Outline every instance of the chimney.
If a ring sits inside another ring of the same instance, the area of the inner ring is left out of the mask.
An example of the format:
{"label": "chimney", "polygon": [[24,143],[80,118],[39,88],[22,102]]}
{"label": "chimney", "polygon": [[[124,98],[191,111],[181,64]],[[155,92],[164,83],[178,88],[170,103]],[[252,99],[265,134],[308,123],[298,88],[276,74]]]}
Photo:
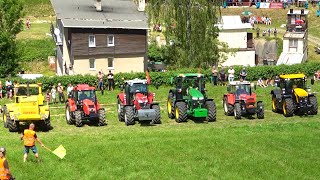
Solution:
{"label": "chimney", "polygon": [[102,5],[101,0],[95,0],[94,5],[96,9],[96,11],[100,12],[101,10],[102,12]]}
{"label": "chimney", "polygon": [[290,14],[293,14],[293,9],[290,9]]}
{"label": "chimney", "polygon": [[301,14],[304,14],[304,9],[301,9]]}
{"label": "chimney", "polygon": [[138,0],[138,11],[145,11],[145,5],[146,7],[145,1],[146,0]]}

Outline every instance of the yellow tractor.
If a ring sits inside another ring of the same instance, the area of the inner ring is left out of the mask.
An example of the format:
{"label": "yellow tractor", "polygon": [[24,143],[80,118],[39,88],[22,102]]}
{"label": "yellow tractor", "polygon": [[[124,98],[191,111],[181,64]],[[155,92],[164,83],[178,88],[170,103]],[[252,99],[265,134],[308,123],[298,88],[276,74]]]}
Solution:
{"label": "yellow tractor", "polygon": [[287,117],[293,116],[293,114],[302,115],[307,114],[312,115],[316,115],[318,111],[318,107],[317,100],[316,96],[311,92],[311,88],[307,86],[306,82],[307,82],[306,76],[303,74],[286,74],[284,75],[280,75],[279,81],[277,84],[278,88],[271,91],[272,99],[272,111],[274,112],[283,113],[284,116]]}
{"label": "yellow tractor", "polygon": [[9,129],[10,132],[15,132],[19,130],[19,123],[22,122],[30,123],[32,122],[37,123],[41,123],[43,131],[47,131],[51,129],[50,118],[50,111],[49,106],[45,104],[44,100],[45,98],[42,93],[42,84],[19,84],[14,87],[14,102],[9,104],[4,105],[2,109],[2,113],[3,117],[4,127]]}

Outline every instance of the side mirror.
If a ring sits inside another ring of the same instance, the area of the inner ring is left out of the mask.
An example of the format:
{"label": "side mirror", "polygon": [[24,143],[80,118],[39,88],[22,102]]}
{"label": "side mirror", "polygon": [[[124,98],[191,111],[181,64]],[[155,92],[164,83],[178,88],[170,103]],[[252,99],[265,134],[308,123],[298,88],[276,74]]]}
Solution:
{"label": "side mirror", "polygon": [[68,95],[68,98],[72,98],[72,94],[70,92]]}
{"label": "side mirror", "polygon": [[231,87],[229,85],[227,88],[228,93],[229,92],[231,91]]}
{"label": "side mirror", "polygon": [[172,86],[174,78],[172,76],[170,79],[170,83]]}
{"label": "side mirror", "polygon": [[314,79],[311,79],[311,85],[314,85]]}

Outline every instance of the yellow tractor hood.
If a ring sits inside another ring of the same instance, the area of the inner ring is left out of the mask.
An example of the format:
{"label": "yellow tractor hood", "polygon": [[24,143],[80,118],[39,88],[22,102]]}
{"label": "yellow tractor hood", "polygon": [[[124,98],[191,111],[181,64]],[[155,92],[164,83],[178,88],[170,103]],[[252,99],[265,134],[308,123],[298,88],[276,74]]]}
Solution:
{"label": "yellow tractor hood", "polygon": [[301,88],[296,88],[295,87],[294,92],[298,97],[304,97],[308,96],[308,95],[307,91]]}

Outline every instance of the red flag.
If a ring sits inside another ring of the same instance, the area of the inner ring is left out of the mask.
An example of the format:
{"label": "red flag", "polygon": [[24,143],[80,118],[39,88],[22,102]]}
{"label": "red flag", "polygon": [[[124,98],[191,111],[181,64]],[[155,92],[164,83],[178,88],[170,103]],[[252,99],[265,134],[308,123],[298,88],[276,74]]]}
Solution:
{"label": "red flag", "polygon": [[147,84],[150,84],[151,82],[150,76],[148,70],[146,70],[146,74]]}

